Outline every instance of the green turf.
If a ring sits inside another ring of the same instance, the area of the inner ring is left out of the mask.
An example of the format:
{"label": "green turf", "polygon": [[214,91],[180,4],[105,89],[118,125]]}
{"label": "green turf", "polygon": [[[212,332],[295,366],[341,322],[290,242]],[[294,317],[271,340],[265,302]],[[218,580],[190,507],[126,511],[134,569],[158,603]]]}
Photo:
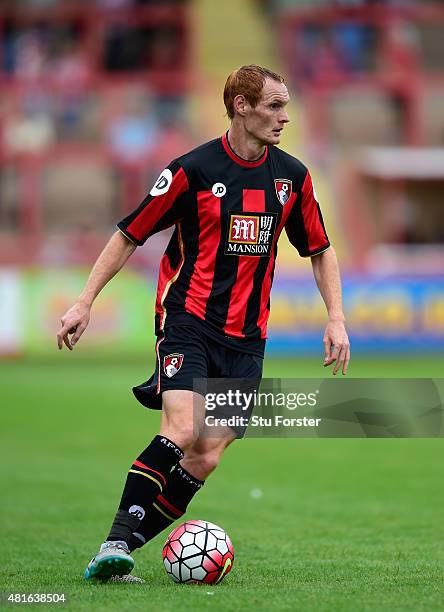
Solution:
{"label": "green turf", "polygon": [[[233,540],[236,556],[234,568],[228,578],[217,587],[177,586],[166,576],[161,561],[162,535],[136,554],[136,572],[147,580],[146,585],[95,585],[82,581],[83,568],[105,535],[114,513],[127,466],[156,431],[159,416],[140,407],[131,397],[128,386],[143,379],[148,369],[140,361],[99,363],[66,353],[54,362],[0,363],[1,405],[1,512],[2,554],[0,591],[29,592],[66,592],[69,610],[351,610],[443,610],[444,526],[443,515],[444,497],[443,440],[251,439],[234,443],[195,501],[188,516],[206,519],[224,526]],[[357,357],[349,373],[355,376],[443,376],[443,359],[435,358],[363,360]],[[320,361],[269,360],[265,370],[266,376],[319,376]],[[264,495],[258,499],[250,497],[251,489],[260,489]]]}

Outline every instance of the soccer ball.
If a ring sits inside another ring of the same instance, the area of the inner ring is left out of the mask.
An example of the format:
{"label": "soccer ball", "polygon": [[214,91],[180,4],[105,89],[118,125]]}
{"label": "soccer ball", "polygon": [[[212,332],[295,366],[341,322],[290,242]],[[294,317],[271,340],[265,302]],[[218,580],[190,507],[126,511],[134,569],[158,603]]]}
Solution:
{"label": "soccer ball", "polygon": [[216,525],[202,520],[190,520],[182,524],[172,531],[168,537],[163,548],[163,562],[167,573],[176,583],[215,584],[220,582],[227,573],[231,570],[234,559],[233,547],[230,539],[223,529]]}

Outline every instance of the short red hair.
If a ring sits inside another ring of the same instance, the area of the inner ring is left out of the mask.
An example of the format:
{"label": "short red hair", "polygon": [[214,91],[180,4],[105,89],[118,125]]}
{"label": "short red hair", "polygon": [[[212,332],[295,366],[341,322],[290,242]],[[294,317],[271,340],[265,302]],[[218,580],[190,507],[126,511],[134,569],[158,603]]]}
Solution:
{"label": "short red hair", "polygon": [[256,65],[246,65],[232,72],[227,79],[224,89],[224,102],[227,112],[228,118],[234,119],[234,100],[237,95],[243,95],[250,105],[254,108],[260,100],[262,90],[265,84],[266,79],[268,78],[284,84],[284,78],[280,75],[263,67]]}

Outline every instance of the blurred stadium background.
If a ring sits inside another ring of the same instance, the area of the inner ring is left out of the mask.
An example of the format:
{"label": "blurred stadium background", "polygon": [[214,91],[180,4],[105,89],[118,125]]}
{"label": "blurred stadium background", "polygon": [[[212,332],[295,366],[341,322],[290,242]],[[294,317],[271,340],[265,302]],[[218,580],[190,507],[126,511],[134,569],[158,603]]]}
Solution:
{"label": "blurred stadium background", "polygon": [[[444,3],[406,0],[366,1],[226,0],[221,4],[205,0],[2,0],[0,12],[0,355],[37,357],[54,353],[54,338],[60,316],[78,295],[90,266],[121,217],[137,205],[167,161],[227,129],[221,93],[227,73],[243,63],[262,63],[285,74],[292,97],[289,124],[281,146],[304,161],[312,170],[331,238],[338,252],[342,269],[347,319],[354,353],[442,355],[444,343],[444,76]],[[151,351],[153,299],[159,258],[169,236],[167,231],[136,252],[129,265],[98,299],[91,325],[78,350],[90,354],[117,352],[137,356]],[[269,356],[318,353],[325,320],[324,307],[312,280],[310,263],[301,259],[283,238],[272,297]]]}

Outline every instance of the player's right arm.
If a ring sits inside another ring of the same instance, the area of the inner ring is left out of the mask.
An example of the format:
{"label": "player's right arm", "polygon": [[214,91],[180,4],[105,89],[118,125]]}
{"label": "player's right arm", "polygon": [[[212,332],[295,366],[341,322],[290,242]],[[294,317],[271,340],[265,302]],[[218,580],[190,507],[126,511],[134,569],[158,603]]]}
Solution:
{"label": "player's right arm", "polygon": [[63,344],[71,351],[89,323],[91,307],[95,299],[103,288],[123,266],[137,247],[120,231],[116,231],[110,239],[95,263],[84,288],[77,301],[64,315],[61,320],[62,327],[57,334],[58,347],[62,350]]}
{"label": "player's right arm", "polygon": [[89,323],[91,307],[95,299],[103,288],[124,265],[137,246],[143,245],[150,236],[176,223],[185,214],[184,207],[189,187],[187,175],[176,159],[163,171],[148,194],[141,203],[139,207],[117,224],[119,230],[113,235],[95,263],[84,289],[77,301],[65,314],[61,320],[62,327],[57,335],[58,348],[62,349],[64,344],[71,351]]}

